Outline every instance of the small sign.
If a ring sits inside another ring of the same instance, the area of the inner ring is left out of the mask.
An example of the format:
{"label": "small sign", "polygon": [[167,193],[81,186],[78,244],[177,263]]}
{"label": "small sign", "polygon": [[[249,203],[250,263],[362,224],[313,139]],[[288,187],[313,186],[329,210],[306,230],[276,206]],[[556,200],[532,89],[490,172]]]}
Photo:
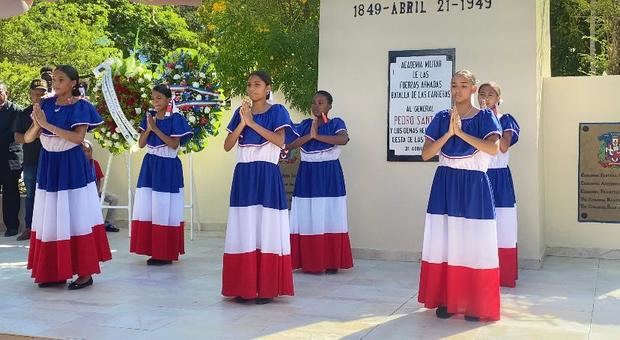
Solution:
{"label": "small sign", "polygon": [[578,222],[587,222],[620,223],[620,123],[581,123],[579,127],[579,158],[578,189]]}
{"label": "small sign", "polygon": [[389,51],[388,74],[388,140],[387,161],[423,161],[421,157],[422,149],[425,139],[425,129],[438,111],[451,108],[451,80],[455,67],[455,49],[437,49],[433,50]]}

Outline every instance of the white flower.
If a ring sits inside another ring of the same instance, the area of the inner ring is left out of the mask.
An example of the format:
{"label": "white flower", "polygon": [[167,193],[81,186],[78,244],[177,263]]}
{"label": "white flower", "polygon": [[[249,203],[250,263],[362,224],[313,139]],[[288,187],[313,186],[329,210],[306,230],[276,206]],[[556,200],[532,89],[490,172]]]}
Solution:
{"label": "white flower", "polygon": [[184,67],[182,65],[178,64],[175,66],[175,69],[181,69]]}
{"label": "white flower", "polygon": [[121,132],[119,127],[116,127],[115,130],[116,133],[120,133]]}
{"label": "white flower", "polygon": [[188,117],[189,122],[191,123],[195,123],[196,121],[196,117],[193,115],[192,115]]}
{"label": "white flower", "polygon": [[199,74],[200,79],[201,78],[205,78],[206,77],[205,73],[201,72]]}
{"label": "white flower", "polygon": [[210,108],[209,106],[205,106],[203,109],[203,112],[208,113],[212,110]]}
{"label": "white flower", "polygon": [[142,92],[145,92],[147,90],[144,88],[140,88],[141,93]]}
{"label": "white flower", "polygon": [[106,133],[106,137],[110,138],[111,136],[111,132],[109,131],[107,132]]}
{"label": "white flower", "polygon": [[119,139],[119,134],[118,133],[114,133],[113,135],[112,133],[112,139]]}
{"label": "white flower", "polygon": [[114,145],[116,148],[121,148],[122,144],[119,142],[115,142]]}
{"label": "white flower", "polygon": [[146,93],[142,93],[141,96],[143,98],[147,98],[147,97]]}
{"label": "white flower", "polygon": [[141,108],[135,108],[136,115],[137,114],[141,114],[142,112]]}
{"label": "white flower", "polygon": [[192,86],[196,88],[197,88],[201,85],[197,82],[193,82]]}
{"label": "white flower", "polygon": [[200,94],[196,96],[196,100],[198,101],[202,100],[202,96]]}
{"label": "white flower", "polygon": [[144,79],[143,78],[139,78],[138,81],[138,83],[142,84],[143,82],[144,84]]}
{"label": "white flower", "polygon": [[105,140],[107,141],[104,141],[104,145],[102,146],[107,147],[108,147],[112,145],[112,144],[109,140]]}
{"label": "white flower", "polygon": [[182,77],[178,74],[175,74],[173,77],[174,80],[177,80],[181,78]]}

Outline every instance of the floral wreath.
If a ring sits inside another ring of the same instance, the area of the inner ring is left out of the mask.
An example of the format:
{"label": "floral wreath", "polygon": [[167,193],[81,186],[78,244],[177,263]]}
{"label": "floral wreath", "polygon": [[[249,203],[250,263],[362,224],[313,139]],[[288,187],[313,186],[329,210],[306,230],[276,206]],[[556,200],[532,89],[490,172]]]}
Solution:
{"label": "floral wreath", "polygon": [[[151,71],[147,66],[133,55],[125,59],[116,58],[111,60],[111,67],[114,87],[121,109],[132,126],[137,129],[142,119],[151,106],[150,99],[150,93],[154,84],[165,83],[169,85],[172,91],[175,106],[180,114],[184,115],[194,133],[190,141],[179,150],[184,153],[202,151],[207,145],[208,136],[217,136],[221,123],[222,109],[226,102],[219,84],[216,79],[215,68],[206,58],[193,49],[177,49],[169,54],[156,68],[155,72]],[[96,107],[105,122],[93,131],[93,137],[101,146],[113,154],[120,154],[130,149],[131,145],[123,136],[109,109],[102,92],[102,78],[99,77],[94,87],[92,99],[96,103]]]}
{"label": "floral wreath", "polygon": [[199,152],[207,146],[207,140],[209,136],[217,136],[221,123],[222,108],[225,104],[221,88],[216,78],[215,67],[203,56],[193,49],[177,49],[169,54],[156,69],[156,82],[167,83],[172,91],[172,98],[178,111],[185,116],[193,132],[192,138],[185,146],[181,148],[181,152]]}

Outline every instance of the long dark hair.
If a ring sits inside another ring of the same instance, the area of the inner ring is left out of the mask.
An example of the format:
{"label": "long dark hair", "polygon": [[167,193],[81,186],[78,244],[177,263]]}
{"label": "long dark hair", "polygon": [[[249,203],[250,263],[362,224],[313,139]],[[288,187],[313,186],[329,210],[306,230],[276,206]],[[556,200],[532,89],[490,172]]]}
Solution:
{"label": "long dark hair", "polygon": [[77,97],[81,95],[79,88],[80,81],[78,80],[80,79],[78,71],[75,68],[70,65],[60,65],[56,67],[56,71],[57,70],[62,72],[68,76],[70,80],[72,80],[76,81],[76,82],[72,89],[72,95]]}

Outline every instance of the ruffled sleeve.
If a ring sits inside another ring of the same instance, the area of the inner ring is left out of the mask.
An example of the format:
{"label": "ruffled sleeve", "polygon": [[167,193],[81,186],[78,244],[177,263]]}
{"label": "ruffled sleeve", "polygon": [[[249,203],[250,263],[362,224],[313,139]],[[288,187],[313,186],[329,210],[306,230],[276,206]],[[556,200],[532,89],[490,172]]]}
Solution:
{"label": "ruffled sleeve", "polygon": [[172,122],[171,137],[180,137],[180,145],[184,145],[188,143],[191,139],[193,135],[193,131],[189,125],[189,124],[185,117],[178,113],[176,113],[171,116]]}
{"label": "ruffled sleeve", "polygon": [[304,136],[309,134],[310,132],[310,128],[312,123],[312,119],[310,118],[304,120],[298,124],[295,125],[295,128],[297,132],[300,136]]}
{"label": "ruffled sleeve", "polygon": [[285,129],[285,144],[289,144],[297,138],[299,137],[299,133],[297,132],[291,119],[289,113],[284,106],[279,104],[275,104],[273,108],[273,119],[271,119],[271,126],[269,127],[272,131],[276,132],[282,129]]}
{"label": "ruffled sleeve", "polygon": [[502,129],[503,132],[510,131],[512,132],[511,145],[513,145],[517,143],[519,139],[520,129],[520,127],[516,120],[512,115],[508,114],[503,114],[500,120],[500,121]]}
{"label": "ruffled sleeve", "polygon": [[339,118],[340,117],[336,117],[332,119],[334,126],[334,130],[333,134],[336,135],[340,132],[343,131],[347,131],[346,125],[343,119]]}
{"label": "ruffled sleeve", "polygon": [[151,111],[147,111],[143,118],[142,118],[140,123],[139,126],[139,131],[141,132],[146,131],[147,127],[147,123],[146,118],[147,120],[147,115],[152,114],[152,112]]}
{"label": "ruffled sleeve", "polygon": [[481,116],[479,136],[477,137],[484,139],[494,134],[495,134],[501,137],[501,133],[502,129],[498,119],[492,111],[488,109],[484,109],[480,114]]}
{"label": "ruffled sleeve", "polygon": [[447,109],[442,111],[438,112],[428,125],[425,131],[425,137],[431,140],[431,141],[435,141],[439,139],[448,131],[450,120],[450,113]]}
{"label": "ruffled sleeve", "polygon": [[241,121],[240,112],[240,108],[237,108],[234,113],[226,129],[229,133],[232,133],[237,127],[240,123]]}
{"label": "ruffled sleeve", "polygon": [[103,123],[103,118],[99,114],[91,103],[84,99],[80,99],[79,101],[74,104],[75,105],[71,114],[68,118],[69,127],[72,128],[82,125],[88,125],[88,131],[93,129],[97,126]]}

